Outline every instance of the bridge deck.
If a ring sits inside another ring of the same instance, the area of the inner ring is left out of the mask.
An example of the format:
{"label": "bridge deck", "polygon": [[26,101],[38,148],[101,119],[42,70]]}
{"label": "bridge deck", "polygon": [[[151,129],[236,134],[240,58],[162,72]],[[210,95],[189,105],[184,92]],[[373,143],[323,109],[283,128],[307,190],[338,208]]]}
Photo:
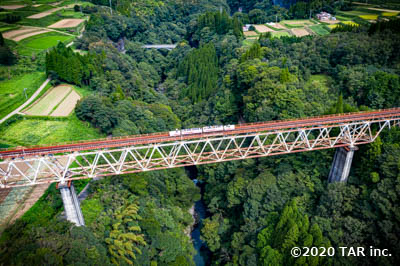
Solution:
{"label": "bridge deck", "polygon": [[0,159],[19,157],[25,157],[49,154],[100,149],[107,148],[126,147],[141,144],[145,144],[166,142],[204,138],[212,136],[237,135],[242,134],[249,134],[258,132],[262,132],[292,129],[316,127],[332,127],[342,123],[362,121],[373,121],[390,117],[396,117],[400,118],[400,108],[394,108],[381,110],[335,115],[331,115],[291,120],[285,120],[254,123],[236,125],[235,130],[207,133],[194,134],[177,137],[173,137],[169,136],[169,132],[163,132],[151,134],[104,139],[89,141],[84,141],[58,145],[50,146],[33,146],[24,148],[8,149],[0,151]]}

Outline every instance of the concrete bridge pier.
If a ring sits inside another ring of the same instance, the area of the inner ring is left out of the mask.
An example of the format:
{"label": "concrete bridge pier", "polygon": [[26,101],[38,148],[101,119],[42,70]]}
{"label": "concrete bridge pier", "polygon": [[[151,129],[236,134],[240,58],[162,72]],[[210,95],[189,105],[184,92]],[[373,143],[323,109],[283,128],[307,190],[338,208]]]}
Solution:
{"label": "concrete bridge pier", "polygon": [[337,148],[335,153],[334,158],[330,172],[328,177],[328,181],[329,183],[338,182],[347,182],[348,177],[350,170],[354,154],[354,150],[355,151],[359,149],[356,147],[339,147],[341,148]]}
{"label": "concrete bridge pier", "polygon": [[78,199],[73,185],[72,182],[68,184],[59,184],[58,187],[60,191],[63,202],[64,207],[67,220],[73,223],[77,226],[83,226],[85,225],[84,220]]}

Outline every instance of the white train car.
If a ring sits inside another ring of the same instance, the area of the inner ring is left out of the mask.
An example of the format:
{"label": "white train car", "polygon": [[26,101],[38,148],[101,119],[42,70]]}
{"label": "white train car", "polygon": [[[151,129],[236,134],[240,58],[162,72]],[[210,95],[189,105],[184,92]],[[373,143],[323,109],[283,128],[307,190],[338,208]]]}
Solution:
{"label": "white train car", "polygon": [[228,131],[235,130],[235,125],[228,125],[224,126],[224,131]]}
{"label": "white train car", "polygon": [[192,128],[190,129],[185,129],[181,130],[181,134],[184,135],[197,134],[201,134],[202,132],[202,128]]}
{"label": "white train car", "polygon": [[213,132],[223,131],[224,129],[225,128],[221,125],[217,126],[211,126],[203,127],[203,131],[204,133]]}
{"label": "white train car", "polygon": [[171,131],[169,132],[169,136],[180,136],[181,134],[181,130],[176,129],[175,131]]}
{"label": "white train car", "polygon": [[226,131],[230,131],[235,130],[235,125],[227,125],[225,126],[220,125],[216,126],[209,126],[201,128],[197,128],[185,129],[180,130],[176,129],[175,131],[169,131],[169,136],[173,136],[176,137],[184,135],[198,134],[205,133],[213,132]]}

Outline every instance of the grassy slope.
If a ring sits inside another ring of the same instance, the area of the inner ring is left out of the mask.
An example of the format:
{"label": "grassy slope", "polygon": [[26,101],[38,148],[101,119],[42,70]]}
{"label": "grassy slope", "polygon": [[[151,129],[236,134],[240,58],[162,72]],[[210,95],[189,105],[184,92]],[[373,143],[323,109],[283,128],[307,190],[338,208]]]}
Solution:
{"label": "grassy slope", "polygon": [[36,72],[34,73],[26,74],[22,76],[19,76],[10,80],[5,80],[0,82],[0,118],[5,116],[14,110],[26,101],[24,93],[24,88],[27,88],[27,92],[28,98],[34,93],[45,80],[45,74],[41,72]]}
{"label": "grassy slope", "polygon": [[61,119],[31,118],[27,117],[10,125],[1,132],[0,133],[0,142],[2,142],[14,145],[21,145],[23,146],[61,143],[70,141],[85,140],[100,138],[105,137],[87,123],[85,123],[77,119],[75,115],[73,115],[67,118]]}

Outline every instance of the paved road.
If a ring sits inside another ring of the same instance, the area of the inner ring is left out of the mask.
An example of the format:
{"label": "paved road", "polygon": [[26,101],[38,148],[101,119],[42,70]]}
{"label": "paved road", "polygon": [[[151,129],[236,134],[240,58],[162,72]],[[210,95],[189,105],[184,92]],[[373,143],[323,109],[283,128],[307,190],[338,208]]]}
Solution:
{"label": "paved road", "polygon": [[46,86],[49,82],[52,79],[48,78],[46,80],[27,101],[15,110],[6,116],[2,119],[0,120],[0,124],[1,124],[7,120],[9,118],[14,115],[18,113],[22,110],[34,100]]}

